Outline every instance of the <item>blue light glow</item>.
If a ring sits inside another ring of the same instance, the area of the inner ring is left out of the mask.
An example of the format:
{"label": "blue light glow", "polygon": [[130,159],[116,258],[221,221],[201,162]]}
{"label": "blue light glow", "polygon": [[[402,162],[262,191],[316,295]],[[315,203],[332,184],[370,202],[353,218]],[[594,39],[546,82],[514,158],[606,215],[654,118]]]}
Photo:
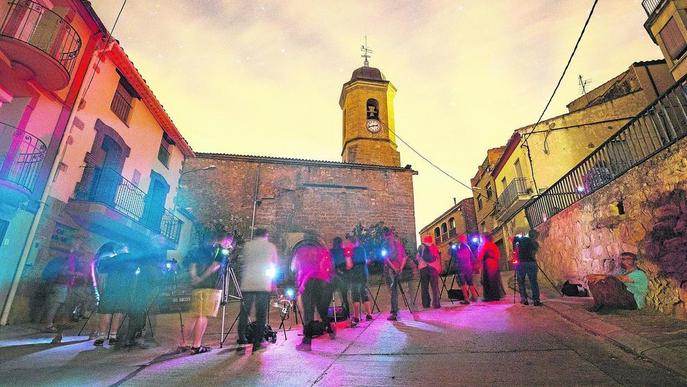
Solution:
{"label": "blue light glow", "polygon": [[386,249],[382,249],[381,251],[381,255],[382,257],[386,257],[388,255],[388,251]]}

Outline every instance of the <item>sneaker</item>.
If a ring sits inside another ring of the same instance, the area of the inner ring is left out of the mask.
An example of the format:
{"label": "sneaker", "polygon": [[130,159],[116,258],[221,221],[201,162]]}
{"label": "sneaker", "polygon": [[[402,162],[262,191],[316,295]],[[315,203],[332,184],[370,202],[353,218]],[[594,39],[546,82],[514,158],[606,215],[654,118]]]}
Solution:
{"label": "sneaker", "polygon": [[533,303],[534,306],[543,306],[543,303],[541,301],[537,300],[536,299]]}
{"label": "sneaker", "polygon": [[371,314],[367,314],[366,317],[366,321],[372,321],[373,319],[372,315]]}
{"label": "sneaker", "polygon": [[357,325],[360,321],[360,319],[356,317],[355,316],[352,320],[352,322],[356,324]]}
{"label": "sneaker", "polygon": [[334,324],[332,323],[331,322],[328,329],[328,333],[331,340],[332,338],[332,340],[336,338],[336,329]]}
{"label": "sneaker", "polygon": [[252,349],[252,353],[256,353],[257,352],[265,349],[266,347],[260,344],[253,344]]}
{"label": "sneaker", "polygon": [[249,343],[246,337],[239,337],[237,340],[237,344],[240,345],[245,345]]}
{"label": "sneaker", "polygon": [[54,325],[51,325],[47,326],[41,330],[44,333],[57,333],[58,331],[58,330]]}
{"label": "sneaker", "polygon": [[397,314],[390,314],[390,316],[386,319],[389,321],[397,321],[398,319]]}
{"label": "sneaker", "polygon": [[470,301],[466,300],[461,300],[459,303],[463,305],[467,305],[470,304]]}
{"label": "sneaker", "polygon": [[309,342],[305,342],[305,341],[300,344],[297,345],[296,348],[297,351],[306,352],[310,352],[311,350],[311,343]]}
{"label": "sneaker", "polygon": [[523,305],[529,305],[529,302],[526,300],[521,300],[520,304],[521,303]]}
{"label": "sneaker", "polygon": [[191,350],[191,346],[185,345],[181,346],[178,346],[175,351],[175,353],[179,354],[182,353],[187,352]]}
{"label": "sneaker", "polygon": [[209,352],[212,350],[210,347],[201,345],[200,347],[192,347],[191,350],[191,355],[195,355],[197,354]]}
{"label": "sneaker", "polygon": [[108,344],[111,346],[116,345],[119,341],[117,337],[115,336],[111,336],[108,341]]}
{"label": "sneaker", "polygon": [[103,346],[104,343],[106,339],[104,336],[99,336],[95,338],[94,342],[94,346]]}

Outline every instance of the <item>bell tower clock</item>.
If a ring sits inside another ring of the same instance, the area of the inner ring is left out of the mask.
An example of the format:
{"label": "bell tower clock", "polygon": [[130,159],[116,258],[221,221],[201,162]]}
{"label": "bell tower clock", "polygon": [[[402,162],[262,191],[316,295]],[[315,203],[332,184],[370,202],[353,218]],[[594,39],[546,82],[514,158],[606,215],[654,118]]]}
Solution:
{"label": "bell tower clock", "polygon": [[387,80],[379,69],[367,66],[367,51],[365,56],[365,65],[355,70],[350,80],[343,85],[339,103],[343,113],[342,161],[349,163],[371,164],[389,166],[400,166],[400,155],[397,149],[395,133],[393,101],[397,89]]}

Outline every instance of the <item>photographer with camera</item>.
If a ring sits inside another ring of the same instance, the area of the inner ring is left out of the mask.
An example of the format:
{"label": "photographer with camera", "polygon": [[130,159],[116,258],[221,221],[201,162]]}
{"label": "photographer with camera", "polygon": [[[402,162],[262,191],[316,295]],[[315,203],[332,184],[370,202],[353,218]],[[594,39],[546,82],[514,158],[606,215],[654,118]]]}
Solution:
{"label": "photographer with camera", "polygon": [[[190,252],[185,261],[188,270],[189,280],[193,289],[191,295],[191,309],[186,313],[188,318],[177,352],[189,351],[193,354],[209,352],[212,348],[202,345],[202,340],[208,325],[208,318],[217,316],[221,300],[221,278],[222,272],[221,268],[226,266],[229,254],[233,246],[233,236],[229,233],[218,241],[206,240],[199,246]],[[192,340],[191,347],[186,344],[186,337]]]}
{"label": "photographer with camera", "polygon": [[115,345],[118,341],[117,335],[129,302],[130,271],[136,270],[129,262],[119,259],[128,255],[128,246],[113,242],[106,242],[97,252],[91,268],[94,291],[98,305],[97,309],[100,319],[94,342],[94,346],[102,346],[106,340],[111,345]]}
{"label": "photographer with camera", "polygon": [[[143,349],[147,348],[148,344],[144,342],[146,322],[149,318],[151,306],[159,294],[162,271],[166,260],[166,242],[164,237],[158,234],[152,237],[149,245],[145,252],[139,255],[132,255],[122,258],[130,261],[135,270],[129,273],[129,282],[133,284],[127,313],[129,321],[126,338],[124,345],[128,347],[137,347]],[[152,337],[148,337],[153,345]]]}
{"label": "photographer with camera", "polygon": [[253,353],[264,348],[261,344],[264,334],[267,310],[270,294],[273,289],[273,282],[279,262],[276,246],[268,240],[269,235],[266,229],[258,228],[254,230],[254,239],[246,243],[243,249],[243,256],[241,282],[241,288],[243,297],[238,326],[238,344],[248,344],[247,330],[248,326],[248,315],[255,304],[256,328],[251,338]]}
{"label": "photographer with camera", "polygon": [[390,290],[391,306],[390,316],[386,319],[390,321],[396,321],[398,318],[398,297],[399,287],[403,285],[400,282],[402,273],[407,261],[407,256],[402,242],[396,238],[393,230],[386,228],[384,231],[383,251],[384,261],[384,275]]}
{"label": "photographer with camera", "polygon": [[463,298],[459,303],[466,305],[477,300],[477,291],[473,283],[473,278],[474,268],[473,264],[474,258],[474,253],[468,244],[467,235],[462,233],[459,238],[459,243],[453,248],[451,248],[451,253],[457,264],[457,272],[456,274],[459,279],[460,284],[462,288]]}
{"label": "photographer with camera", "polygon": [[297,249],[291,264],[291,270],[296,272],[296,284],[303,306],[303,342],[295,347],[299,351],[311,351],[311,345],[315,329],[314,313],[317,309],[324,326],[332,339],[336,336],[335,328],[328,316],[328,305],[331,300],[332,292],[330,284],[332,276],[332,259],[327,250],[319,246],[307,245]]}

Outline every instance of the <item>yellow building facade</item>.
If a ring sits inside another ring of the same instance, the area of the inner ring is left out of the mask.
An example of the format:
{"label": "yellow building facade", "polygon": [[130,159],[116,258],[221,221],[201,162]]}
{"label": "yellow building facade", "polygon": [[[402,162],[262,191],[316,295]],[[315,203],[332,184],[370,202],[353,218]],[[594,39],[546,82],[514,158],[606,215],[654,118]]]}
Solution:
{"label": "yellow building facade", "polygon": [[[545,191],[547,187],[556,182],[663,92],[673,83],[664,60],[633,63],[627,70],[569,104],[569,113],[543,120],[536,127],[532,125],[517,129],[509,140],[502,155],[491,173],[498,197],[494,215],[497,225],[493,233],[496,244],[504,247],[506,255],[511,255],[511,238],[517,233],[527,233],[529,225],[522,206],[534,196]],[[570,187],[574,190],[583,187]]]}
{"label": "yellow building facade", "polygon": [[645,28],[654,42],[659,46],[665,58],[669,68],[675,80],[679,80],[687,74],[687,0],[643,0],[642,5],[647,14],[648,18],[644,25]]}
{"label": "yellow building facade", "polygon": [[449,251],[451,244],[456,243],[461,235],[477,233],[477,225],[475,215],[475,209],[473,203],[473,198],[466,198],[456,203],[442,214],[420,230],[420,236],[422,241],[426,237],[430,236],[437,246],[439,250],[443,268],[447,270],[450,257]]}

